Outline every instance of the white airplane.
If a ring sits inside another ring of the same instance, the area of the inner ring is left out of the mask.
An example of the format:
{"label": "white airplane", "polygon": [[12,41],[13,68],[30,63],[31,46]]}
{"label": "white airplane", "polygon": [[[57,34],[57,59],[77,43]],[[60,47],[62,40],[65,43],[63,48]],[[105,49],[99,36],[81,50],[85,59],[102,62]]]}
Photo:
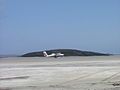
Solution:
{"label": "white airplane", "polygon": [[63,57],[64,55],[65,54],[59,53],[53,53],[49,55],[48,55],[46,51],[43,51],[43,55],[46,57],[55,57],[55,58],[59,57]]}

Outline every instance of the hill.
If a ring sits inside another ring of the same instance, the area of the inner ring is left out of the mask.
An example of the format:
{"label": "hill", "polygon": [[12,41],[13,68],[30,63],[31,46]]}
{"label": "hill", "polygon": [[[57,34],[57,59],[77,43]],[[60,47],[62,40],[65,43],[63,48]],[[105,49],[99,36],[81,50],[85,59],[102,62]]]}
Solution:
{"label": "hill", "polygon": [[[101,53],[88,51],[84,51],[72,49],[56,49],[52,50],[47,50],[45,51],[49,54],[54,53],[59,53],[59,52],[64,54],[66,56],[107,56],[110,54],[105,54]],[[43,51],[38,51],[40,52],[33,52],[27,53],[21,56],[24,57],[43,57]]]}

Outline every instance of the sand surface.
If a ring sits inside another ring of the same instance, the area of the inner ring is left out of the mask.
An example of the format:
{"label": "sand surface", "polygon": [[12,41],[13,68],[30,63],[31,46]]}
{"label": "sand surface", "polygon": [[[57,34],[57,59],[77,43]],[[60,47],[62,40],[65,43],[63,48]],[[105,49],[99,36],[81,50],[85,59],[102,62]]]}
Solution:
{"label": "sand surface", "polygon": [[23,57],[5,58],[0,58],[0,90],[120,90],[120,56],[102,56],[98,57],[65,57],[59,58],[31,57]]}

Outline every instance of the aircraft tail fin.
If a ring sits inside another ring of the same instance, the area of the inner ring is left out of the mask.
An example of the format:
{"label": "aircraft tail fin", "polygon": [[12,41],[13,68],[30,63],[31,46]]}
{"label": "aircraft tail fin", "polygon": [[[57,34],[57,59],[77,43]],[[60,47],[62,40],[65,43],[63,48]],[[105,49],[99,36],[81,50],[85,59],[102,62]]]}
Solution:
{"label": "aircraft tail fin", "polygon": [[46,51],[43,51],[44,56],[47,57],[48,55]]}

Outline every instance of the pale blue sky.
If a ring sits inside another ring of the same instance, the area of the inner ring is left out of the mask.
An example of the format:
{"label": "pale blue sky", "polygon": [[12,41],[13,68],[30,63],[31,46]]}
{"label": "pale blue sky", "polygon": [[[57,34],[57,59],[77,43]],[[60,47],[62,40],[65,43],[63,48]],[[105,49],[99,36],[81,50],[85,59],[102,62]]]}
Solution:
{"label": "pale blue sky", "polygon": [[0,54],[21,54],[33,51],[39,51],[47,49],[66,48],[71,48],[75,49],[93,51],[109,53],[120,53],[120,0],[1,0],[0,14],[0,44]]}

